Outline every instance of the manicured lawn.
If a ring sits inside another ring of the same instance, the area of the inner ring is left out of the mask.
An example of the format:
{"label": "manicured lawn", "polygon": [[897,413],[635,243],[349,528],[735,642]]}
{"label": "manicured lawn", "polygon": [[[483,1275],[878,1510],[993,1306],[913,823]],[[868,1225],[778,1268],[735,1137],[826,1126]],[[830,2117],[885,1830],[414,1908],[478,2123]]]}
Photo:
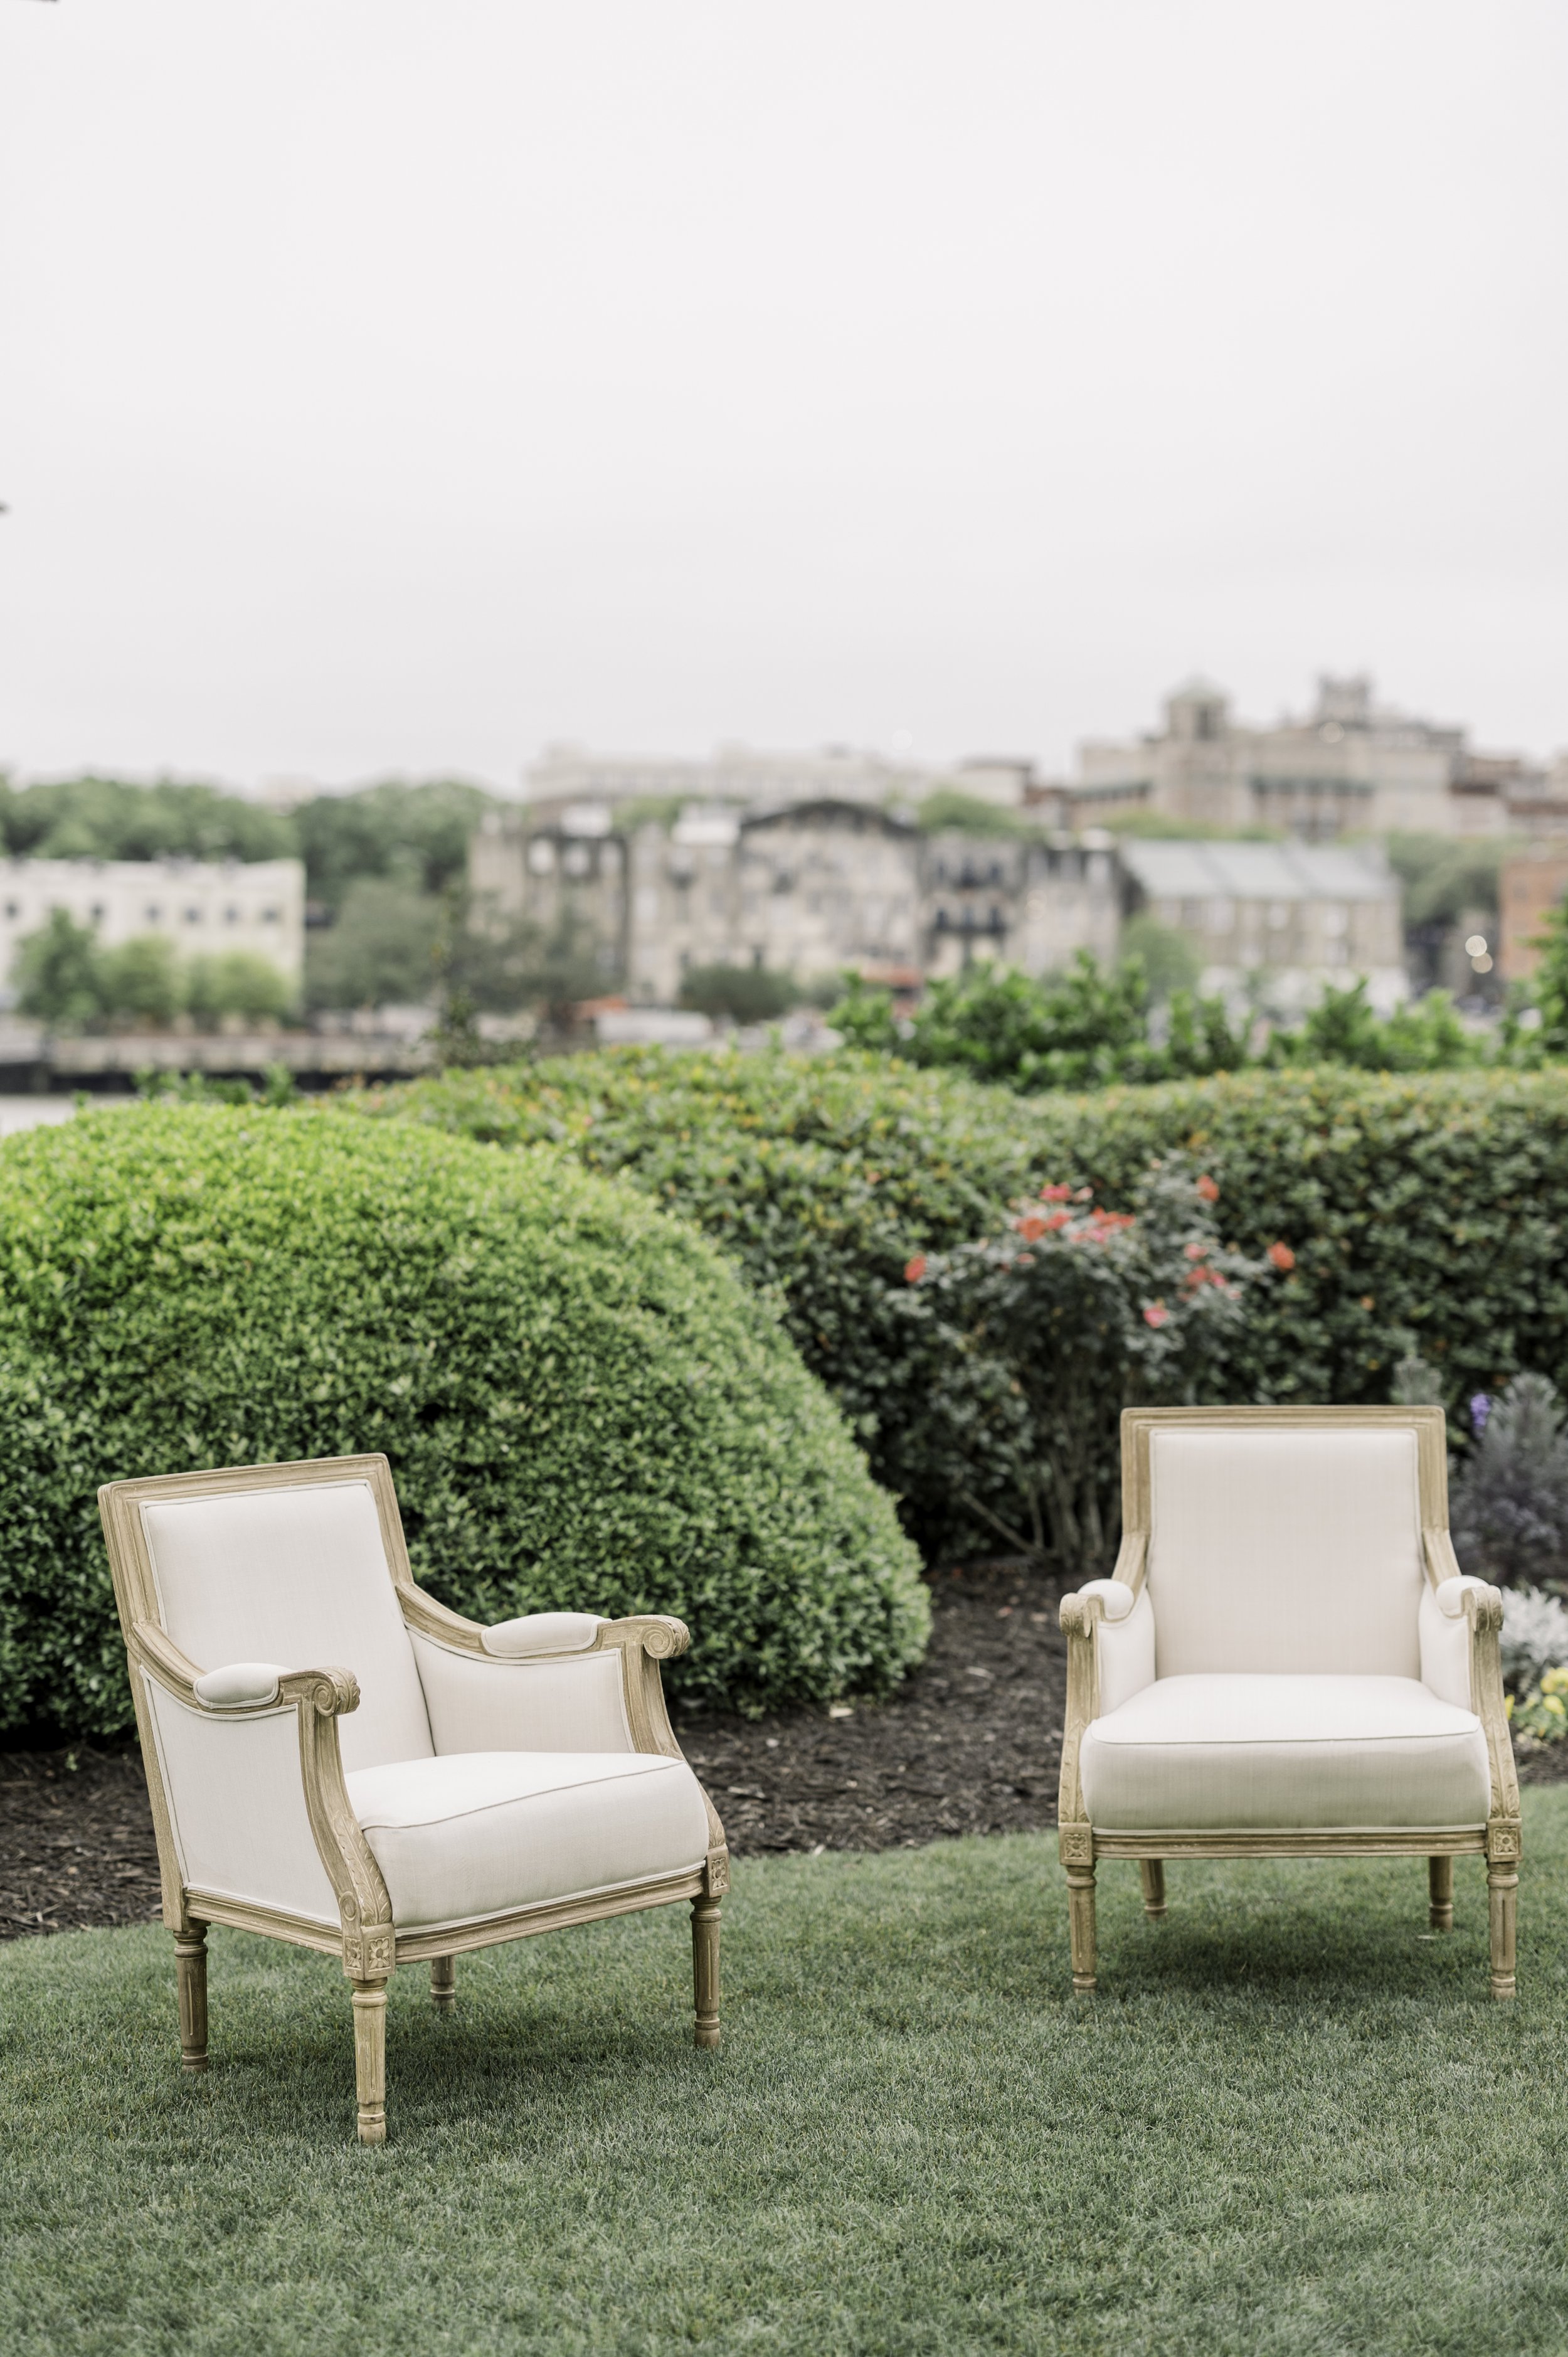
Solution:
{"label": "manicured lawn", "polygon": [[0,2345],[9,2357],[105,2352],[554,2352],[1028,2351],[1089,2352],[1561,2352],[1568,2337],[1567,1791],[1529,1794],[1517,2006],[1487,1999],[1482,1869],[1460,1864],[1453,1938],[1425,1938],[1425,1869],[1411,1862],[1172,1867],[1168,1921],[1144,1922],[1131,1867],[1101,1868],[1102,1993],[1085,2002],[1068,1995],[1064,1897],[1049,1839],[1027,1835],[908,1851],[743,1864],[727,1910],[726,2048],[712,2057],[688,2046],[684,1910],[540,1940],[461,1964],[459,2015],[435,2018],[414,1969],[393,1979],[389,2043],[392,2143],[377,2153],[354,2147],[348,1995],[332,1964],[230,1932],[212,1935],[213,2070],[192,2084],[177,2069],[170,1943],[161,1930],[70,1934],[0,1949]]}

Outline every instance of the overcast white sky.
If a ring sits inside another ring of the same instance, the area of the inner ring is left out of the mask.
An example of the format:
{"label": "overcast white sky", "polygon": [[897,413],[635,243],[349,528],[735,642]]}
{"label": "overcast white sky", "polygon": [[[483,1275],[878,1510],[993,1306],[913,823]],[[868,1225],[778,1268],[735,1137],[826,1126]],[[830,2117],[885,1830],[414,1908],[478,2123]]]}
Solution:
{"label": "overcast white sky", "polygon": [[1162,691],[1195,666],[1219,676],[1258,717],[1305,701],[1318,667],[1372,668],[1384,696],[1537,753],[1568,743],[1568,11],[1544,0],[0,0],[0,759],[34,776],[83,765],[257,780],[460,771],[504,786],[545,739],[695,752],[727,736],[774,746],[858,741],[930,757],[1024,750],[1059,770],[1077,738],[1148,726]]}

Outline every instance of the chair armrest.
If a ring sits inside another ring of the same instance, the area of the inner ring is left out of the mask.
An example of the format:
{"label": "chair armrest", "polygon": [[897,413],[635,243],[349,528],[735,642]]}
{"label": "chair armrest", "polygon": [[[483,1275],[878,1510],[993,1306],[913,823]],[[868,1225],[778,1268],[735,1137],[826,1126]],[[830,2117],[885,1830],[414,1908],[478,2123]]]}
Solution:
{"label": "chair armrest", "polygon": [[[134,1674],[144,1670],[178,1702],[199,1714],[211,1738],[220,1727],[234,1738],[282,1710],[294,1709],[297,1724],[298,1795],[302,1797],[317,1855],[336,1899],[343,1934],[344,1971],[352,1977],[372,1977],[392,1968],[393,1933],[391,1905],[382,1875],[348,1800],[336,1720],[359,1707],[360,1693],[352,1673],[336,1666],[282,1672],[268,1664],[235,1664],[207,1674],[197,1667],[155,1622],[137,1620],[127,1641]],[[179,1795],[160,1792],[160,1804],[179,1817]],[[251,1690],[213,1699],[231,1681]]]}
{"label": "chair armrest", "polygon": [[[240,1710],[307,1702],[318,1714],[334,1717],[358,1709],[361,1695],[353,1673],[336,1667],[288,1671],[273,1664],[235,1663],[203,1673],[156,1623],[139,1620],[132,1629],[128,1644],[134,1664],[146,1668],[187,1706],[215,1717],[229,1717]],[[240,1691],[246,1684],[257,1690]]]}
{"label": "chair armrest", "polygon": [[1423,1597],[1421,1609],[1422,1680],[1446,1699],[1456,1700],[1460,1664],[1468,1673],[1465,1703],[1479,1718],[1487,1744],[1491,1786],[1488,1852],[1499,1856],[1518,1856],[1519,1788],[1503,1689],[1500,1658],[1502,1599],[1499,1588],[1460,1571],[1448,1530],[1430,1529],[1423,1533],[1433,1585]]}
{"label": "chair armrest", "polygon": [[[1068,1639],[1068,1686],[1058,1819],[1062,1828],[1087,1824],[1079,1775],[1079,1756],[1083,1732],[1105,1706],[1114,1708],[1153,1680],[1155,1671],[1153,1608],[1144,1587],[1147,1534],[1125,1533],[1112,1579],[1095,1579],[1061,1599],[1059,1622]],[[1064,1829],[1062,1845],[1064,1859],[1076,1838]]]}

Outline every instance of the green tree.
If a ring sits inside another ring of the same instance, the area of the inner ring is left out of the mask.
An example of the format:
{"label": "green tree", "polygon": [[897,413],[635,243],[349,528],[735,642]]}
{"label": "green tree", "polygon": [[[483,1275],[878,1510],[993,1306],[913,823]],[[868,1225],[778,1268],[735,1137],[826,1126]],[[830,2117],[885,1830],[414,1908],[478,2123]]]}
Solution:
{"label": "green tree", "polygon": [[682,981],[681,1005],[714,1017],[727,1016],[742,1025],[769,1021],[781,1016],[799,1000],[800,993],[791,976],[765,967],[717,963],[693,968]]}
{"label": "green tree", "polygon": [[46,925],[19,942],[14,972],[19,1011],[62,1028],[79,1028],[100,1015],[103,1006],[99,948],[93,928],[78,925],[64,909],[52,909]]}
{"label": "green tree", "polygon": [[1144,911],[1133,916],[1122,929],[1118,963],[1124,965],[1135,959],[1141,963],[1153,999],[1164,1002],[1177,991],[1196,991],[1202,971],[1202,958],[1189,936],[1159,921]]}
{"label": "green tree", "polygon": [[1510,1031],[1519,1061],[1531,1061],[1544,1056],[1554,1058],[1568,1056],[1568,901],[1553,909],[1538,941],[1542,953],[1529,986],[1529,997],[1540,1013],[1540,1027],[1531,1033],[1520,1033],[1516,1014]]}
{"label": "green tree", "polygon": [[169,1024],[185,1005],[186,977],[174,945],[162,935],[149,934],[133,938],[119,946],[99,952],[98,966],[102,1006],[105,1013],[160,1027]]}
{"label": "green tree", "polygon": [[295,996],[288,980],[274,963],[258,952],[236,950],[220,954],[199,956],[191,961],[187,974],[187,1005],[199,1023],[211,1023],[231,1014],[251,1021],[285,1018],[293,1009]]}
{"label": "green tree", "polygon": [[1297,1030],[1276,1032],[1268,1050],[1270,1061],[1307,1064],[1336,1063],[1392,1072],[1433,1071],[1477,1064],[1487,1060],[1487,1042],[1466,1030],[1447,993],[1437,989],[1380,1018],[1370,1004],[1364,977],[1343,988],[1328,987]]}
{"label": "green tree", "polygon": [[306,936],[306,996],[312,1008],[346,1009],[396,1004],[423,1004],[430,998],[435,982],[435,952],[444,917],[440,899],[389,877],[368,876],[349,885],[337,922],[327,928],[312,930]]}
{"label": "green tree", "polygon": [[0,847],[9,856],[143,860],[167,856],[251,861],[295,855],[297,846],[291,821],[242,797],[209,785],[163,780],[145,786],[91,775],[19,789],[0,777]]}
{"label": "green tree", "polygon": [[[294,826],[306,865],[308,894],[335,917],[343,907],[353,885],[367,878],[381,878],[399,885],[405,892],[435,895],[460,883],[466,875],[468,842],[492,798],[477,787],[461,780],[441,780],[415,783],[386,780],[349,793],[319,795],[294,813]],[[405,985],[398,995],[407,998],[424,995]]]}
{"label": "green tree", "polygon": [[924,798],[917,812],[917,823],[925,834],[955,828],[972,834],[1016,837],[1038,833],[1037,821],[1021,810],[967,794],[957,789],[941,786]]}

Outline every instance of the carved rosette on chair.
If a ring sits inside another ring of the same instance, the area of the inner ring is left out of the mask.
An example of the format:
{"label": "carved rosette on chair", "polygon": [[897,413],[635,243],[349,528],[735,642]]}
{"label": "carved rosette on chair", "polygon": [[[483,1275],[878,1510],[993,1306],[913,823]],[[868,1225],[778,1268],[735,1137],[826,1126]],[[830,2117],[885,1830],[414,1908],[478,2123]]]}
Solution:
{"label": "carved rosette on chair", "polygon": [[1492,1995],[1512,1997],[1520,1810],[1499,1665],[1499,1591],[1459,1572],[1448,1529],[1445,1420],[1439,1407],[1131,1409],[1122,1417],[1123,1534],[1114,1573],[1062,1599],[1069,1663],[1059,1801],[1059,1846],[1068,1881],[1073,1987],[1087,1994],[1096,1986],[1095,1868],[1103,1857],[1138,1859],[1147,1912],[1165,1914],[1165,1861],[1174,1857],[1426,1856],[1431,1926],[1453,1927],[1453,1858],[1475,1854],[1487,1862]]}
{"label": "carved rosette on chair", "polygon": [[729,1883],[724,1829],[671,1731],[658,1664],[687,1649],[686,1628],[663,1615],[607,1620],[587,1613],[542,1612],[487,1629],[445,1609],[413,1584],[387,1459],[368,1456],[116,1482],[99,1491],[156,1831],[166,1922],[175,1935],[182,2063],[207,2068],[206,1928],[229,1924],[338,1955],[351,1986],[360,2141],[385,2140],[385,1986],[399,1963],[429,1961],[432,2001],[444,2013],[456,2004],[456,1957],[495,1943],[682,1900],[692,1904],[696,2041],[719,2043],[719,1903]]}

